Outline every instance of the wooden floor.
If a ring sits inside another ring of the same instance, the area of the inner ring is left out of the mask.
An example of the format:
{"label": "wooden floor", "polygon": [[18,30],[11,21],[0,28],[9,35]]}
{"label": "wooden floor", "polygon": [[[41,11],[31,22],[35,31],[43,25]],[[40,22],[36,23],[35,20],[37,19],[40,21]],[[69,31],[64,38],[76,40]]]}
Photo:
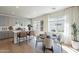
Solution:
{"label": "wooden floor", "polygon": [[[43,53],[42,48],[42,43],[40,43],[37,45],[38,46],[34,48],[35,42],[34,40],[30,40],[32,41],[25,43],[27,42],[23,42],[19,45],[20,44],[14,44],[13,42],[13,38],[8,39],[0,40],[0,53]],[[54,53],[61,53],[61,47],[56,44],[58,43],[54,43],[53,47]],[[62,53],[67,53],[63,48]],[[50,51],[48,51],[48,53],[53,53]],[[66,46],[68,47],[67,44]],[[70,47],[70,46],[69,45],[69,47]]]}
{"label": "wooden floor", "polygon": [[13,38],[9,38],[11,39],[0,40],[0,53],[31,53],[32,51],[32,47],[28,44],[24,42],[25,43],[21,43],[20,47],[18,44],[13,44],[12,39],[13,41]]}

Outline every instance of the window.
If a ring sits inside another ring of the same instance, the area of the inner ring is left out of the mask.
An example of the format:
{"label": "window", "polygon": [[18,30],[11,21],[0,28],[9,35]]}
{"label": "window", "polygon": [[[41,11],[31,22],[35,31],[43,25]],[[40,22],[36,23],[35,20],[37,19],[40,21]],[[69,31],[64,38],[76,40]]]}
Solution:
{"label": "window", "polygon": [[33,30],[38,31],[40,31],[40,21],[33,21]]}
{"label": "window", "polygon": [[36,31],[43,31],[43,21],[33,21],[33,29]]}
{"label": "window", "polygon": [[59,17],[57,18],[49,18],[48,23],[48,31],[50,32],[54,30],[56,30],[58,32],[64,32],[64,27],[65,17]]}

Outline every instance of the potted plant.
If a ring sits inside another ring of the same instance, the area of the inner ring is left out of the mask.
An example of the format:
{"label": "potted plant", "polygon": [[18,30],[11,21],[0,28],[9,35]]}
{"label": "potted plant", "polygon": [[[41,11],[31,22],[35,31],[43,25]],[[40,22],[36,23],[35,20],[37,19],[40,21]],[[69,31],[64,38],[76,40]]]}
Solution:
{"label": "potted plant", "polygon": [[27,25],[28,29],[29,33],[28,31],[29,39],[30,39],[31,32],[32,26],[33,25],[29,24]]}
{"label": "potted plant", "polygon": [[30,31],[32,27],[32,25],[30,24],[26,25],[28,26],[28,30]]}
{"label": "potted plant", "polygon": [[77,27],[75,23],[73,25],[72,23],[72,27],[73,33],[72,31],[73,38],[72,43],[72,47],[76,49],[79,49],[79,40],[77,38],[77,30],[78,32]]}
{"label": "potted plant", "polygon": [[14,29],[12,28],[14,27],[10,26],[8,28],[10,31]]}

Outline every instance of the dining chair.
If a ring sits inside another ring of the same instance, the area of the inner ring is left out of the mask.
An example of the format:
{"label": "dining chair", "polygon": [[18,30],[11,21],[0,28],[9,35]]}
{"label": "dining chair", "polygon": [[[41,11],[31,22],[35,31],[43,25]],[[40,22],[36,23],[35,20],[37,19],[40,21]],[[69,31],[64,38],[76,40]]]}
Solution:
{"label": "dining chair", "polygon": [[37,47],[38,43],[42,42],[43,44],[43,40],[45,36],[45,34],[44,36],[45,32],[39,32],[36,36],[36,42],[35,47]]}
{"label": "dining chair", "polygon": [[44,35],[43,34],[39,34],[41,35],[37,36],[36,43],[35,47],[37,47],[38,43],[42,42],[43,44]]}
{"label": "dining chair", "polygon": [[52,52],[53,53],[54,52],[53,49],[53,41],[48,34],[44,39],[43,44],[43,51],[44,53],[48,50]]}

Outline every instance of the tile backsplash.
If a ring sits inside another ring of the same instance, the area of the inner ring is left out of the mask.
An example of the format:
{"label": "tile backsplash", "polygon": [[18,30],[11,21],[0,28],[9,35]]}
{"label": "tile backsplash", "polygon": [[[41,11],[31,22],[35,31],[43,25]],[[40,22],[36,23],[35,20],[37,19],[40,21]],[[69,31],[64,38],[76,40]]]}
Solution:
{"label": "tile backsplash", "polygon": [[8,26],[0,26],[0,31],[7,31],[8,30]]}

